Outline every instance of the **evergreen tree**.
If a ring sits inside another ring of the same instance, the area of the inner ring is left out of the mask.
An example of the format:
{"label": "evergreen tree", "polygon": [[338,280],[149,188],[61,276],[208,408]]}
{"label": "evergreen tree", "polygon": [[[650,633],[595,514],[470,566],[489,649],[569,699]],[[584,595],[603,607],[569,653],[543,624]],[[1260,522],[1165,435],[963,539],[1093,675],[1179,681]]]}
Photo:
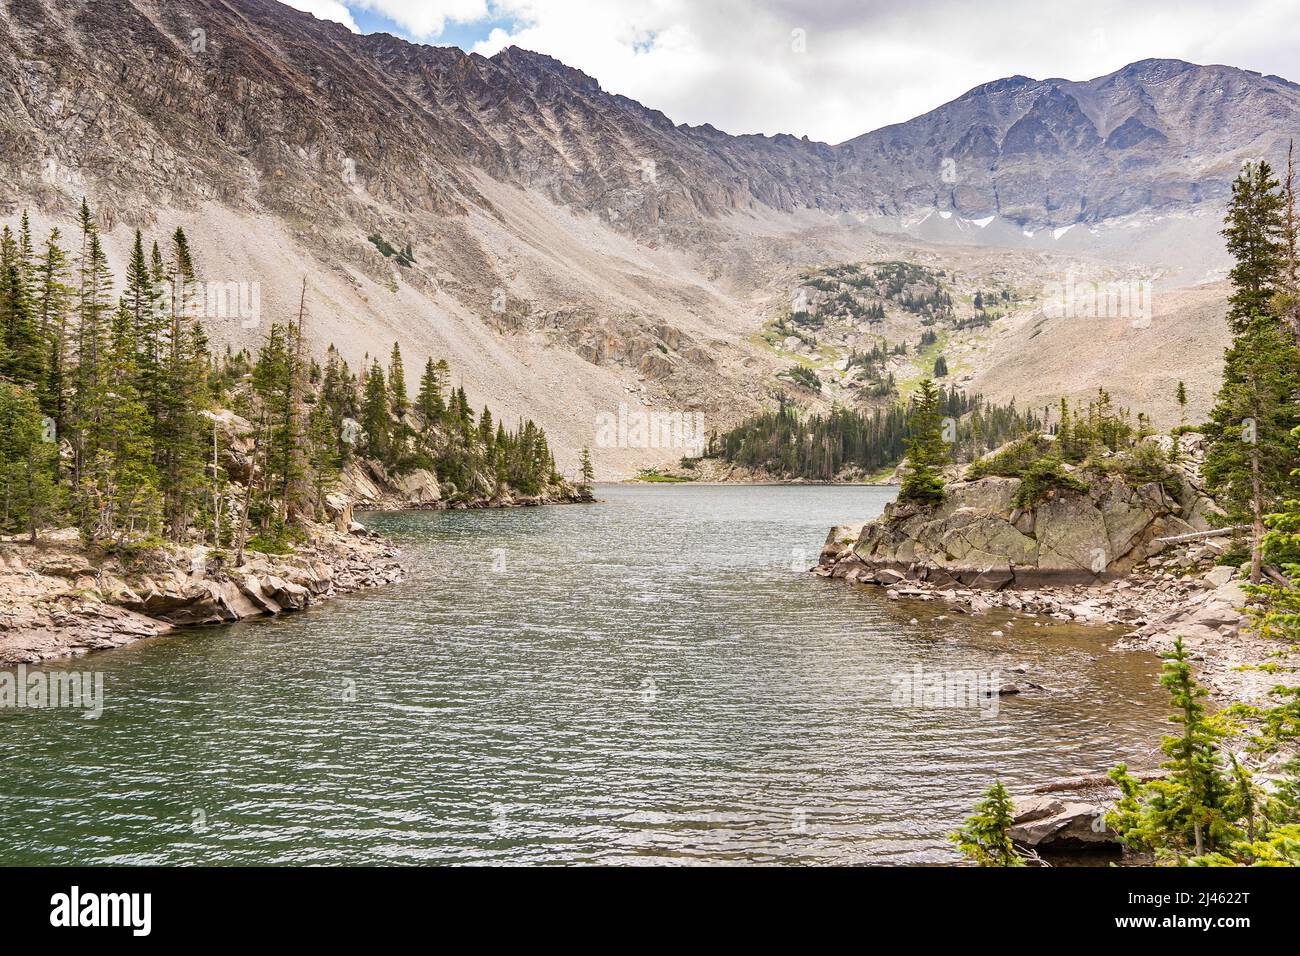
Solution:
{"label": "evergreen tree", "polygon": [[365,449],[367,456],[388,464],[391,452],[391,423],[389,402],[382,368],[376,358],[366,376],[361,422],[365,435]]}
{"label": "evergreen tree", "polygon": [[69,384],[67,374],[69,355],[67,326],[69,301],[72,291],[66,283],[69,274],[66,254],[59,245],[60,235],[58,228],[53,228],[46,242],[44,252],[35,268],[34,289],[36,313],[42,335],[47,343],[47,357],[44,380],[39,390],[42,408],[56,422],[56,434],[62,436],[68,425]]}
{"label": "evergreen tree", "polygon": [[409,404],[409,399],[404,372],[404,368],[399,344],[394,342],[391,353],[388,377],[388,381],[391,394],[391,412],[399,419],[405,415]]}
{"label": "evergreen tree", "polygon": [[324,400],[319,399],[312,404],[308,420],[308,439],[311,450],[310,464],[314,511],[318,516],[323,509],[325,495],[337,483],[341,461],[338,432],[329,407]]}
{"label": "evergreen tree", "polygon": [[1204,472],[1209,490],[1222,498],[1229,523],[1251,526],[1251,580],[1260,581],[1265,517],[1291,490],[1295,453],[1288,440],[1291,430],[1300,423],[1294,400],[1300,388],[1300,358],[1293,329],[1280,323],[1272,307],[1279,304],[1278,293],[1285,299],[1288,250],[1286,240],[1285,200],[1267,162],[1248,163],[1235,182],[1223,232],[1236,264],[1229,274],[1233,288],[1228,316],[1235,338],[1226,355],[1223,381],[1207,431],[1208,448]]}
{"label": "evergreen tree", "polygon": [[169,536],[176,541],[182,540],[201,506],[208,500],[208,425],[200,413],[208,406],[208,368],[210,360],[206,336],[200,321],[187,318],[191,308],[189,288],[195,281],[195,265],[184,233],[179,227],[173,234],[170,268],[165,280],[170,286],[170,298],[163,297],[158,276],[163,267],[157,247],[147,265],[139,235],[132,252],[133,267],[128,270],[128,291],[135,282],[140,290],[128,298],[134,315],[140,300],[138,324],[141,334],[141,389],[148,396],[154,438],[155,462],[160,474],[163,511]]}
{"label": "evergreen tree", "polygon": [[54,472],[55,446],[48,438],[44,416],[33,392],[21,386],[0,381],[0,484],[0,527],[25,530],[31,543],[36,543],[40,527],[57,508],[59,497]]}
{"label": "evergreen tree", "polygon": [[1248,162],[1233,183],[1223,236],[1229,253],[1236,262],[1229,275],[1233,288],[1229,298],[1228,319],[1235,333],[1243,331],[1254,314],[1270,314],[1270,300],[1279,287],[1285,252],[1283,241],[1284,221],[1283,217],[1284,197],[1277,191],[1279,185],[1268,162]]}
{"label": "evergreen tree", "polygon": [[137,360],[140,388],[156,429],[162,416],[161,407],[164,395],[163,364],[160,352],[163,336],[153,273],[145,253],[142,234],[138,228],[135,234],[126,274],[126,280],[122,296],[130,313],[139,350]]}
{"label": "evergreen tree", "polygon": [[0,232],[0,339],[0,373],[14,381],[26,384],[39,384],[44,376],[44,364],[47,351],[36,316],[36,309],[32,296],[32,267],[30,251],[23,248],[30,243],[30,235],[25,235],[21,244],[6,225]]}
{"label": "evergreen tree", "polygon": [[1294,141],[1290,141],[1288,149],[1286,174],[1282,184],[1283,215],[1281,243],[1282,247],[1282,266],[1278,292],[1273,299],[1273,312],[1287,320],[1295,337],[1300,341],[1300,220],[1297,216],[1295,190]]}
{"label": "evergreen tree", "polygon": [[1169,759],[1163,766],[1170,771],[1168,777],[1143,784],[1134,779],[1122,763],[1109,774],[1123,795],[1106,820],[1129,849],[1154,852],[1160,857],[1180,861],[1189,854],[1198,857],[1241,836],[1234,822],[1232,787],[1222,769],[1218,750],[1225,731],[1207,716],[1203,700],[1207,693],[1194,680],[1185,647],[1180,637],[1175,643],[1173,651],[1165,654],[1160,682],[1169,692],[1175,711],[1169,720],[1181,727],[1181,733],[1164,737],[1162,749]]}
{"label": "evergreen tree", "polygon": [[1294,450],[1288,437],[1300,421],[1294,398],[1300,388],[1300,361],[1293,338],[1270,317],[1256,316],[1239,333],[1226,355],[1224,380],[1206,429],[1208,445],[1203,472],[1209,489],[1215,494],[1231,525],[1251,525],[1251,579],[1256,584],[1260,579],[1265,516],[1293,491]]}
{"label": "evergreen tree", "polygon": [[105,254],[93,222],[88,220],[88,210],[83,204],[83,253],[79,267],[79,293],[77,311],[76,370],[70,414],[74,454],[74,483],[80,487],[82,470],[87,462],[96,458],[102,442],[106,404],[108,342],[112,318],[112,279]]}
{"label": "evergreen tree", "polygon": [[94,455],[88,456],[82,473],[80,523],[84,534],[93,539],[119,542],[156,533],[159,524],[158,491],[149,416],[136,385],[138,344],[131,312],[123,300],[114,314],[98,391],[92,397],[100,412],[92,431]]}
{"label": "evergreen tree", "polygon": [[906,461],[907,471],[900,489],[899,500],[926,505],[938,504],[944,497],[943,469],[951,460],[951,451],[944,440],[938,393],[930,379],[925,379],[920,384],[914,397],[910,419]]}
{"label": "evergreen tree", "polygon": [[982,867],[1017,867],[1025,865],[1025,861],[1006,832],[1014,820],[1010,795],[999,781],[988,788],[983,799],[974,807],[974,813],[960,830],[950,836],[965,857]]}
{"label": "evergreen tree", "polygon": [[595,475],[588,447],[582,448],[580,468],[581,476],[581,483],[579,487],[580,493],[585,497],[591,497],[593,493],[593,484]]}
{"label": "evergreen tree", "polygon": [[422,420],[426,432],[436,424],[441,423],[446,415],[446,408],[442,392],[444,380],[433,360],[429,358],[426,363],[420,382],[419,392],[416,401],[416,409]]}

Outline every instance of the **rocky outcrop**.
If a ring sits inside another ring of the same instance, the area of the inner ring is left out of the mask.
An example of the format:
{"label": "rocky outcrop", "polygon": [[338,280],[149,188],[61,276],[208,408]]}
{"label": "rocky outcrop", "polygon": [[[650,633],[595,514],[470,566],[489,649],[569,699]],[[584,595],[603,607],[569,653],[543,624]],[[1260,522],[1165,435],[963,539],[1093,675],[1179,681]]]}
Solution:
{"label": "rocky outcrop", "polygon": [[1119,849],[1118,837],[1106,824],[1105,815],[1111,808],[1109,804],[1062,799],[1044,794],[1015,798],[1013,802],[1013,824],[1006,832],[1019,845],[1038,851],[1057,852],[1103,849]]}
{"label": "rocky outcrop", "polygon": [[[19,541],[0,542],[0,667],[88,653],[167,633],[177,627],[234,622],[253,617],[304,610],[337,594],[399,581],[403,572],[395,550],[352,520],[350,503],[339,499],[335,525],[309,525],[307,542],[290,555],[249,554],[239,567],[225,567],[222,555],[204,547],[155,549],[136,557],[85,550],[76,533],[50,535],[35,546]],[[351,531],[337,529],[345,520]]]}
{"label": "rocky outcrop", "polygon": [[[530,507],[545,504],[587,502],[595,499],[567,481],[548,487],[545,493],[534,496],[515,496],[505,489],[495,495],[466,498],[453,484],[441,485],[434,473],[422,468],[404,472],[390,472],[380,463],[374,460],[354,458],[343,469],[338,492],[325,499],[326,510],[337,529],[346,530],[353,525],[351,506],[367,510],[440,510],[474,508]],[[479,476],[478,485],[489,487],[495,482],[487,476]],[[345,515],[344,502],[350,503]]]}
{"label": "rocky outcrop", "polygon": [[353,458],[344,466],[339,487],[343,495],[360,507],[378,510],[400,510],[408,508],[436,506],[442,497],[442,490],[435,475],[423,468],[392,475],[381,463],[373,460]]}
{"label": "rocky outcrop", "polygon": [[[1098,583],[1121,576],[1166,546],[1158,539],[1204,529],[1204,508],[1198,513],[1170,495],[1160,481],[1133,486],[1118,476],[1096,476],[1089,483],[1087,492],[1056,491],[1031,508],[1015,506],[1022,479],[993,477],[949,485],[944,502],[935,508],[892,502],[880,519],[865,525],[855,541],[846,545],[842,529],[833,530],[821,555],[821,574],[889,585],[903,579],[928,582],[935,585],[992,588]],[[1197,525],[1185,520],[1190,509]]]}

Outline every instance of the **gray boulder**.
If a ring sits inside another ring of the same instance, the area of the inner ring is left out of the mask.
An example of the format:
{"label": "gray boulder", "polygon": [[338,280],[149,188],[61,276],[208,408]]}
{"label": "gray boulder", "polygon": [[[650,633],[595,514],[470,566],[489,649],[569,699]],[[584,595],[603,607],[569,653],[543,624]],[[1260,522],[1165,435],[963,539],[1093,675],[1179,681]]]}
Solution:
{"label": "gray boulder", "polygon": [[1118,836],[1105,824],[1105,814],[1110,809],[1109,805],[1079,801],[1065,801],[1052,797],[1037,795],[1013,798],[1013,823],[1007,832],[1013,841],[1025,847],[1060,851],[1085,850],[1118,845]]}

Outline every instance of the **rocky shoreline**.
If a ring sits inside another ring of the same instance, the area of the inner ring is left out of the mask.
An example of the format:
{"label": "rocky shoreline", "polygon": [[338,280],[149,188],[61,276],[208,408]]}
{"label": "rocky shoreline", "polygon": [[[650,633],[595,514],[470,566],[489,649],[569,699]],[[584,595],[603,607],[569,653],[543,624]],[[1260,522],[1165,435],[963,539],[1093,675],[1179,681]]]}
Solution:
{"label": "rocky shoreline", "polygon": [[[882,589],[890,600],[943,601],[957,614],[981,615],[996,611],[1013,614],[1015,620],[999,624],[1009,641],[1015,640],[1015,628],[1048,626],[1065,622],[1124,630],[1112,649],[1145,651],[1155,655],[1169,650],[1180,636],[1196,665],[1197,678],[1218,705],[1239,702],[1265,704],[1279,678],[1263,665],[1300,665],[1291,649],[1258,636],[1246,624],[1245,570],[1213,563],[1223,548],[1222,539],[1166,546],[1119,578],[1090,585],[1043,586],[1034,588],[970,587],[926,580],[924,567],[910,568],[910,575],[893,568],[871,568],[852,551],[863,526],[833,528],[814,573]],[[1054,856],[1123,856],[1115,834],[1106,827],[1104,819],[1121,794],[1105,774],[1050,781],[1014,797],[1014,823],[1007,833],[1032,856],[1049,862]],[[1261,759],[1243,751],[1237,757],[1268,785],[1290,754],[1275,754]],[[1135,754],[1131,764],[1155,764],[1155,754]],[[1143,780],[1164,775],[1158,768],[1132,772]],[[1125,857],[1128,863],[1149,862]]]}
{"label": "rocky shoreline", "polygon": [[[1266,671],[1251,669],[1277,660],[1284,648],[1253,633],[1245,624],[1246,596],[1241,569],[1213,565],[1213,556],[1191,557],[1186,549],[1147,559],[1124,577],[1095,583],[1022,588],[966,586],[946,580],[926,580],[924,569],[870,568],[842,540],[852,527],[834,529],[814,574],[882,588],[890,600],[946,601],[956,613],[982,615],[999,608],[1024,619],[1024,626],[1040,627],[1062,622],[1124,629],[1114,649],[1136,649],[1158,654],[1171,649],[1175,638],[1181,636],[1198,668],[1198,677],[1218,702],[1262,703],[1277,680]],[[1200,550],[1214,554],[1214,542]]]}
{"label": "rocky shoreline", "polygon": [[227,556],[201,545],[108,550],[87,548],[75,528],[44,532],[35,546],[22,537],[0,538],[0,668],[78,656],[165,634],[177,628],[225,623],[304,610],[340,594],[397,583],[405,576],[398,549],[354,519],[353,503],[371,510],[397,511],[527,507],[594,500],[575,489],[558,498],[545,495],[461,501],[444,500],[435,477],[421,469],[398,478],[375,472],[376,463],[353,463],[344,473],[343,489],[324,498],[329,524],[307,523],[302,529],[304,538],[289,555],[249,552],[239,567],[226,567]]}
{"label": "rocky shoreline", "polygon": [[1124,629],[1116,648],[1164,652],[1181,636],[1197,664],[1198,677],[1218,701],[1262,702],[1277,680],[1259,665],[1278,661],[1283,649],[1246,628],[1245,568],[1219,565],[1230,540],[1212,535],[1210,519],[1217,509],[1200,476],[1203,442],[1199,434],[1181,437],[1177,456],[1169,456],[1173,439],[1161,435],[1150,439],[1171,464],[1174,481],[1133,481],[1119,474],[1071,469],[1080,489],[1052,492],[1025,506],[1021,478],[988,476],[969,481],[955,473],[941,504],[928,508],[893,501],[878,520],[831,529],[814,572],[819,575],[884,588],[891,599],[946,600],[960,613],[981,614],[997,608],[1022,616],[1027,626],[1044,626],[1059,621]]}
{"label": "rocky shoreline", "polygon": [[168,633],[176,628],[235,621],[304,610],[336,595],[394,583],[405,575],[396,548],[353,521],[347,512],[347,530],[320,524],[306,529],[307,540],[286,556],[249,552],[239,567],[225,567],[222,556],[205,547],[158,547],[129,551],[87,549],[74,529],[52,532],[34,545],[10,539],[0,542],[0,668],[73,657]]}
{"label": "rocky shoreline", "polygon": [[555,493],[545,493],[533,496],[515,496],[507,490],[494,496],[469,499],[445,496],[446,491],[432,472],[420,467],[400,474],[390,474],[377,461],[353,459],[343,468],[339,491],[331,497],[335,500],[330,509],[337,509],[345,502],[360,510],[383,511],[425,511],[537,507],[542,505],[589,503],[594,499],[575,486],[562,482]]}

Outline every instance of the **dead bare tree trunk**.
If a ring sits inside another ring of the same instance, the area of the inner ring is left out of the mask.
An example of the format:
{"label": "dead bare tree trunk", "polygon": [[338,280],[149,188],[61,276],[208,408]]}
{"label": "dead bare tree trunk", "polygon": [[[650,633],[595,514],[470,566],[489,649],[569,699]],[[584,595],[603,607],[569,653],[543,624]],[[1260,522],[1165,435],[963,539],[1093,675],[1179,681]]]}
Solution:
{"label": "dead bare tree trunk", "polygon": [[1287,318],[1299,343],[1300,341],[1300,263],[1297,256],[1297,224],[1295,204],[1294,181],[1295,175],[1293,158],[1294,140],[1290,140],[1288,149],[1287,168],[1283,189],[1285,200],[1284,241],[1286,252],[1284,277],[1287,299]]}
{"label": "dead bare tree trunk", "polygon": [[1260,472],[1259,447],[1257,442],[1252,445],[1251,454],[1252,494],[1251,501],[1252,515],[1251,584],[1257,584],[1261,581],[1262,558],[1262,542],[1264,534],[1264,527],[1262,507],[1262,490]]}

